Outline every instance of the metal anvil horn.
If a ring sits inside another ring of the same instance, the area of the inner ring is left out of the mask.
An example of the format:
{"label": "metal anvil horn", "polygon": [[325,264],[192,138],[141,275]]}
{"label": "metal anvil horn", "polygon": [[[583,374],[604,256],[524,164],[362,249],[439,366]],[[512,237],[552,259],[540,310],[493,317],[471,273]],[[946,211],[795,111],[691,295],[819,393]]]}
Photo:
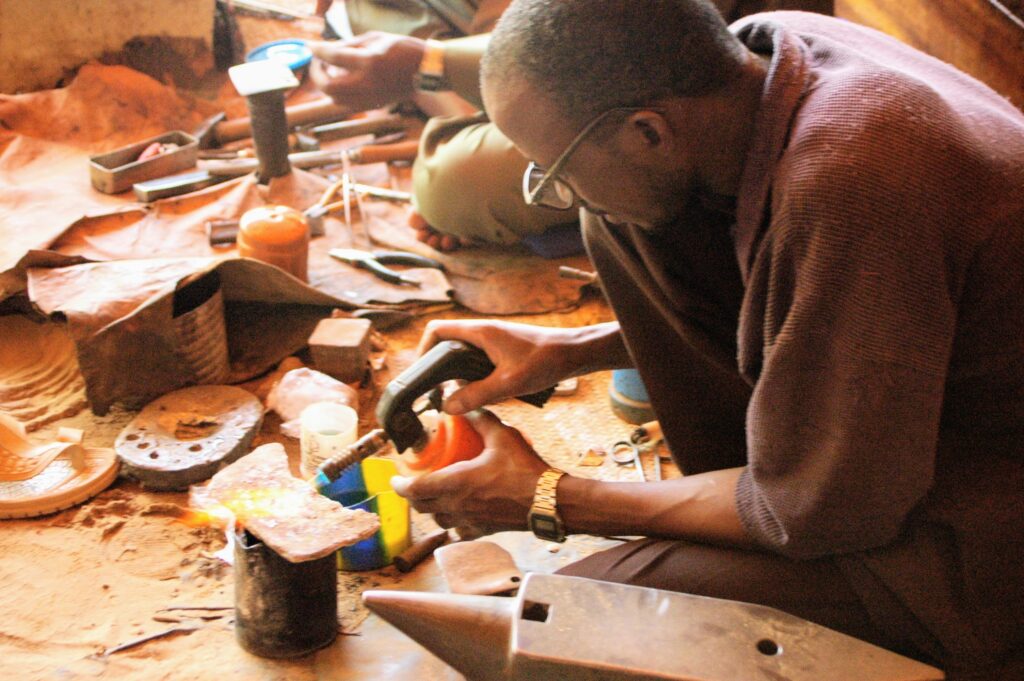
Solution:
{"label": "metal anvil horn", "polygon": [[562,681],[566,679],[608,680],[753,681],[937,681],[946,678],[942,671],[770,607],[574,577],[533,573],[528,575],[514,598],[400,591],[367,591],[363,595],[365,605],[473,681],[497,680]]}

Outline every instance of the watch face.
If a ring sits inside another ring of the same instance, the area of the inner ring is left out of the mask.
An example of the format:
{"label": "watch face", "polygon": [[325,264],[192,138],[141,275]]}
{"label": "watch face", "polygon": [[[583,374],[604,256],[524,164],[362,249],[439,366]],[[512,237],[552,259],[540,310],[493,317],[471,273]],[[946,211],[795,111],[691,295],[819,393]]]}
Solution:
{"label": "watch face", "polygon": [[534,516],[532,520],[532,528],[534,532],[550,536],[553,536],[557,534],[558,528],[556,522],[551,518],[539,516]]}
{"label": "watch face", "polygon": [[529,526],[534,535],[545,540],[557,542],[564,542],[566,538],[564,532],[560,519],[556,517],[543,515],[531,514],[529,518]]}

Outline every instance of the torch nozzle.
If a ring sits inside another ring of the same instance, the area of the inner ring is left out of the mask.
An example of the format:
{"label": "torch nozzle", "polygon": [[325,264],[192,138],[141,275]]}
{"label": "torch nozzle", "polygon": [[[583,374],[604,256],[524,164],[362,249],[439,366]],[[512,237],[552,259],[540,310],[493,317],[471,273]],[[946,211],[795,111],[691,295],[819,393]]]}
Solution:
{"label": "torch nozzle", "polygon": [[345,470],[382,450],[390,440],[383,429],[374,429],[334,456],[320,464],[315,475],[308,482],[319,492],[324,492]]}

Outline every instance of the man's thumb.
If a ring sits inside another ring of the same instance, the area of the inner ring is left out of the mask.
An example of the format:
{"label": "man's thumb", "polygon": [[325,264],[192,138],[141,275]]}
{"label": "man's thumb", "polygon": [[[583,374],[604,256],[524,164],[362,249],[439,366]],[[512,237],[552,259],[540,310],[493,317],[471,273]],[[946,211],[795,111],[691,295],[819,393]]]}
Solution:
{"label": "man's thumb", "polygon": [[450,414],[462,414],[486,406],[502,399],[502,395],[492,388],[490,377],[468,384],[455,391],[444,401],[443,410]]}

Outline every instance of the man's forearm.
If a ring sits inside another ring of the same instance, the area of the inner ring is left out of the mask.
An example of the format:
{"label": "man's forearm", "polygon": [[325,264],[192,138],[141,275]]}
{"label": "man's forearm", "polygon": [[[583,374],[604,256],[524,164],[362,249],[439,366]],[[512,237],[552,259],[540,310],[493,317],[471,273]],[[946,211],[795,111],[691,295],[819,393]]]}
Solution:
{"label": "man's forearm", "polygon": [[603,535],[636,535],[682,539],[724,545],[752,548],[757,546],[744,529],[736,507],[735,490],[742,467],[710,472],[667,481],[640,484],[609,482],[564,476],[557,489],[557,504],[565,526],[569,532]]}
{"label": "man's forearm", "polygon": [[570,376],[580,376],[599,371],[632,367],[632,361],[623,341],[618,322],[609,322],[575,329],[572,346],[569,356],[572,366]]}
{"label": "man's forearm", "polygon": [[483,105],[479,84],[480,61],[487,47],[490,37],[489,33],[444,41],[444,62],[445,76],[451,89],[463,98],[482,109]]}

